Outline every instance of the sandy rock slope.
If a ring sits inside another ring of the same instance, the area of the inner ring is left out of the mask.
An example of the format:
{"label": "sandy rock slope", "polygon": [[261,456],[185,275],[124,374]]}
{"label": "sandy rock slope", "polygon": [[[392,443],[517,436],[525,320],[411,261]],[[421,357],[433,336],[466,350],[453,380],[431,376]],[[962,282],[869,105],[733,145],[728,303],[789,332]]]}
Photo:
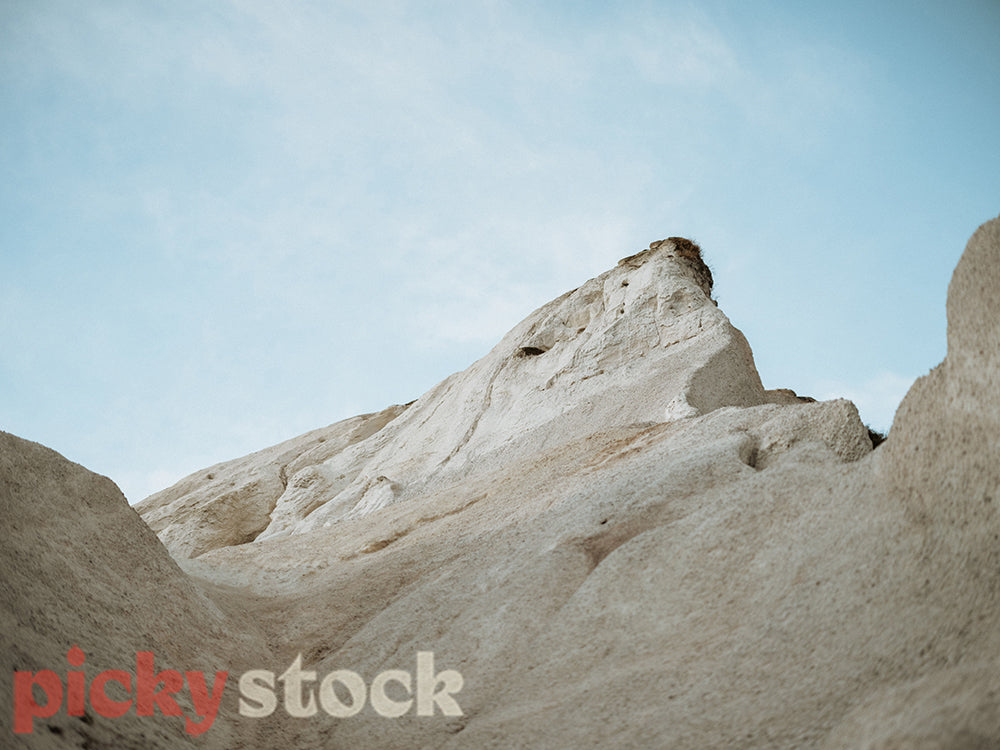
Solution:
{"label": "sandy rock slope", "polygon": [[[45,449],[4,434],[0,449],[0,499],[10,542],[4,545],[4,631],[14,669],[64,668],[66,648],[76,642],[103,664],[125,663],[139,648],[155,648],[165,660],[239,672],[251,666],[281,673],[297,655],[318,675],[349,668],[369,681],[385,669],[413,670],[416,652],[433,651],[437,668],[461,672],[460,715],[381,717],[368,707],[354,717],[291,719],[280,708],[266,720],[238,716],[234,685],[215,727],[199,741],[220,746],[516,748],[996,748],[1000,741],[1000,227],[1000,218],[982,226],[970,241],[948,289],[948,357],[909,390],[886,443],[875,451],[852,403],[842,400],[818,403],[761,386],[747,342],[711,300],[711,275],[686,240],[663,240],[531,314],[482,359],[410,403],[331,425],[260,452],[200,471],[137,505],[145,526],[111,485]],[[165,748],[192,742],[176,719],[124,717],[84,728],[128,747],[144,732]],[[54,731],[31,738],[39,746],[72,746],[80,720],[59,713]]]}

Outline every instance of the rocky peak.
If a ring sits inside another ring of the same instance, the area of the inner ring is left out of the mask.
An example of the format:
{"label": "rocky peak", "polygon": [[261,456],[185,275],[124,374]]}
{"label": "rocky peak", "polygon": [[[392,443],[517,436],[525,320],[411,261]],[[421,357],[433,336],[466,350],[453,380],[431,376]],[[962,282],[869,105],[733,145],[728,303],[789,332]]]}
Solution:
{"label": "rocky peak", "polygon": [[[669,421],[703,414],[724,406],[749,406],[768,402],[746,340],[711,299],[712,277],[697,245],[687,239],[672,236],[620,261],[617,266],[536,310],[509,332],[488,354],[464,371],[447,378],[407,407],[393,407],[391,419],[371,416],[380,428],[358,432],[356,440],[343,437],[347,425],[329,427],[329,444],[340,449],[317,448],[315,435],[290,441],[266,461],[238,462],[212,468],[213,483],[187,480],[140,503],[139,511],[175,552],[193,556],[212,548],[311,529],[366,514],[428,492],[433,486],[463,478],[615,426]],[[220,503],[220,491],[231,500]]]}
{"label": "rocky peak", "polygon": [[[0,433],[0,512],[10,537],[0,548],[0,617],[5,624],[7,673],[61,675],[74,643],[91,655],[85,670],[121,669],[149,649],[164,668],[228,669],[234,678],[251,668],[314,675],[386,675],[426,653],[461,675],[460,715],[404,716],[390,722],[367,707],[344,719],[317,693],[324,710],[305,720],[283,700],[268,717],[238,714],[231,690],[209,735],[191,739],[181,716],[94,716],[59,707],[45,678],[36,683],[52,704],[42,708],[8,679],[0,687],[5,703],[33,710],[35,734],[13,740],[25,746],[178,747],[686,747],[836,750],[843,748],[983,748],[1000,746],[1000,501],[997,301],[1000,297],[1000,217],[974,234],[948,289],[948,356],[906,394],[885,446],[875,452],[853,404],[845,400],[806,403],[789,391],[762,391],[745,341],[712,303],[689,251],[672,239],[646,250],[528,316],[486,356],[410,404],[352,418],[193,475],[141,504],[140,512],[172,550],[177,565],[109,482],[39,446]],[[303,677],[294,689],[315,700],[316,679]]]}
{"label": "rocky peak", "polygon": [[619,266],[626,265],[637,267],[648,260],[651,253],[662,249],[668,258],[678,258],[691,269],[695,280],[705,293],[707,297],[711,298],[714,283],[711,271],[703,259],[700,246],[688,239],[680,237],[671,237],[666,239],[652,242],[648,249],[619,261]]}

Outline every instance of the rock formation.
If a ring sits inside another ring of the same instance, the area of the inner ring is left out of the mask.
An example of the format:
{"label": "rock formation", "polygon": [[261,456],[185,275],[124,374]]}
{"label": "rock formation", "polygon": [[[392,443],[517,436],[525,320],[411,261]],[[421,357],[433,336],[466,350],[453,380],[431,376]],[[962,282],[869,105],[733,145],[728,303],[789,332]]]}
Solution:
{"label": "rock formation", "polygon": [[196,556],[212,549],[319,528],[427,494],[438,486],[469,480],[499,465],[521,462],[541,451],[591,435],[607,426],[666,421],[706,413],[724,406],[751,406],[788,399],[787,395],[764,392],[747,342],[710,299],[712,279],[696,245],[679,238],[653,243],[649,250],[624,259],[615,268],[537,310],[514,329],[483,359],[449,378],[407,407],[399,406],[332,425],[245,458],[215,466],[141,502],[140,512],[176,556]]}
{"label": "rock formation", "polygon": [[[75,668],[66,657],[74,645],[84,652],[83,670],[90,675],[109,669],[134,671],[137,652],[153,651],[156,669],[212,670],[250,667],[246,656],[269,653],[262,631],[223,590],[206,596],[205,587],[184,574],[109,478],[98,476],[43,446],[0,432],[0,515],[5,536],[0,551],[0,608],[4,680],[0,684],[0,700],[4,705],[0,744],[4,747],[171,748],[203,745],[185,731],[184,718],[126,715],[111,721],[102,719],[89,705],[80,716],[69,716],[65,708],[48,717],[35,720],[32,734],[12,734],[13,672],[50,670],[63,677]],[[210,731],[216,747],[233,746],[247,731],[233,728],[234,707],[224,703]],[[180,707],[191,716],[191,706],[181,695]]]}
{"label": "rock formation", "polygon": [[997,218],[973,235],[948,290],[948,358],[907,394],[886,443],[875,451],[852,403],[842,400],[819,403],[761,385],[748,344],[711,299],[711,275],[693,242],[665,239],[531,314],[482,359],[410,403],[331,425],[257,453],[200,471],[137,505],[145,526],[111,485],[41,447],[5,435],[0,446],[0,498],[10,541],[4,545],[3,612],[13,670],[65,669],[67,649],[77,643],[96,668],[124,668],[145,648],[177,669],[231,670],[233,683],[246,668],[282,673],[294,662],[320,676],[349,669],[369,684],[387,670],[414,671],[418,653],[433,653],[436,669],[461,673],[460,715],[382,717],[371,705],[351,717],[294,718],[280,708],[259,720],[239,715],[234,683],[211,730],[193,739],[177,717],[76,718],[62,712],[35,722],[39,732],[10,736],[26,746],[130,746],[365,747],[980,748],[1000,746],[1000,474],[997,462],[1000,412],[1000,224]]}

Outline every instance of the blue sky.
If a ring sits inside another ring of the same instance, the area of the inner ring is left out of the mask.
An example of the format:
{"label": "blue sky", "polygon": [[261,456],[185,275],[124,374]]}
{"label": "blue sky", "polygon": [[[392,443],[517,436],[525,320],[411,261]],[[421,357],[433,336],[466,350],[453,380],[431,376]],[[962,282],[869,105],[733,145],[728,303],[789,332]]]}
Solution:
{"label": "blue sky", "polygon": [[0,428],[45,444],[118,482],[132,503],[188,473],[346,417],[412,399],[449,374],[470,365],[527,313],[663,236],[682,235],[699,241],[714,272],[719,304],[750,341],[763,382],[822,398],[852,397],[866,421],[885,430],[908,385],[945,354],[945,295],[950,274],[972,230],[1000,212],[1000,4],[996,0],[937,2],[238,2],[0,1]]}

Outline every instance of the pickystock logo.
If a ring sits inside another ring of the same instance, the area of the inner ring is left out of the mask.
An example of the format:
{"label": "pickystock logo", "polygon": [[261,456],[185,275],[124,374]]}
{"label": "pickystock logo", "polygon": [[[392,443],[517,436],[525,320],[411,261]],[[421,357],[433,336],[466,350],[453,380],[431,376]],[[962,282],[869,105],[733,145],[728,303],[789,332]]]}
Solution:
{"label": "pickystock logo", "polygon": [[[97,715],[113,719],[133,712],[138,717],[164,716],[184,718],[186,733],[197,736],[209,730],[218,715],[230,673],[220,670],[209,677],[202,671],[156,670],[154,652],[137,652],[133,671],[114,669],[87,676],[84,652],[77,646],[71,647],[66,656],[69,667],[63,676],[51,669],[13,672],[14,733],[27,734],[34,732],[34,720],[52,717],[63,708],[68,716],[84,717],[89,707]],[[416,674],[396,668],[378,673],[369,685],[358,672],[341,668],[330,672],[320,679],[316,671],[303,669],[301,653],[281,675],[260,668],[243,672],[238,681],[238,714],[254,720],[271,716],[280,706],[291,717],[308,718],[322,713],[335,718],[355,717],[369,703],[376,714],[389,718],[402,716],[415,710],[417,716],[434,716],[437,708],[444,716],[461,716],[463,712],[453,695],[461,690],[465,681],[460,673],[450,669],[435,673],[433,652],[416,652]],[[191,705],[186,713],[180,705]]]}

